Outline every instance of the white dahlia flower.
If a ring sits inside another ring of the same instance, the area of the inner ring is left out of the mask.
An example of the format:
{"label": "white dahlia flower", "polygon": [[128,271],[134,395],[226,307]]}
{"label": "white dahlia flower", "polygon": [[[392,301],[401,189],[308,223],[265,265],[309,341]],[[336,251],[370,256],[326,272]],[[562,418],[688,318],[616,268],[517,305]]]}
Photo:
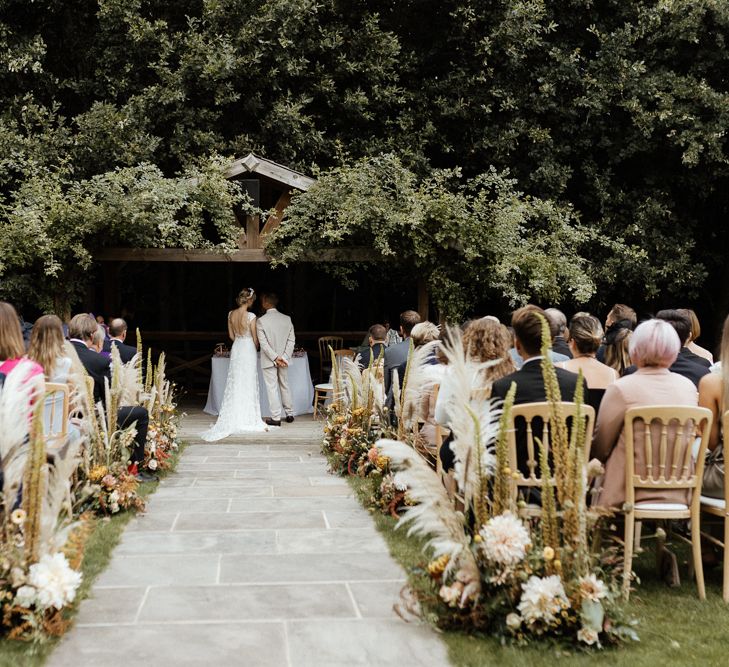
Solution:
{"label": "white dahlia flower", "polygon": [[81,583],[82,575],[71,568],[65,556],[60,552],[53,555],[47,554],[41,557],[40,561],[32,565],[29,572],[29,583],[36,588],[36,602],[38,607],[45,609],[53,607],[59,610],[74,600],[77,589]]}
{"label": "white dahlia flower", "polygon": [[603,581],[597,578],[596,575],[592,573],[584,577],[580,577],[579,582],[579,589],[581,597],[586,600],[597,602],[607,596],[608,592],[607,588]]}
{"label": "white dahlia flower", "polygon": [[480,529],[479,533],[482,538],[481,549],[488,560],[501,565],[512,566],[521,562],[525,557],[527,547],[531,545],[529,532],[522,522],[512,514],[508,512],[492,518]]}
{"label": "white dahlia flower", "polygon": [[532,575],[527,582],[522,585],[522,595],[518,607],[519,612],[528,626],[540,622],[550,624],[554,622],[562,610],[571,607],[561,580],[558,574],[542,578]]}
{"label": "white dahlia flower", "polygon": [[397,491],[404,492],[408,490],[408,486],[399,473],[396,473],[393,478],[393,483],[394,487]]}

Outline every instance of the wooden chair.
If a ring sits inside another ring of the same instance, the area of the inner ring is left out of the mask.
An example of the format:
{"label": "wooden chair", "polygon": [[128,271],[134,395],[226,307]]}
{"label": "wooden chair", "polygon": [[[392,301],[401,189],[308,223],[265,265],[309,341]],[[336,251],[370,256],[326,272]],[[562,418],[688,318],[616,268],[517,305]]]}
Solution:
{"label": "wooden chair", "polygon": [[[512,406],[511,421],[507,434],[509,465],[516,477],[512,476],[511,485],[511,492],[514,498],[518,497],[520,490],[525,489],[527,498],[531,488],[542,488],[544,481],[541,476],[539,461],[540,450],[535,438],[533,423],[536,418],[542,422],[541,433],[535,435],[549,451],[550,445],[550,404],[546,402],[536,402]],[[524,475],[518,466],[516,432],[515,424],[517,419],[523,419],[526,423],[526,440],[527,456],[526,465],[529,472],[528,476]],[[595,411],[591,406],[583,404],[581,407],[582,415],[585,420],[584,454],[583,461],[587,466],[595,419]],[[562,412],[566,421],[576,419],[577,405],[571,402],[562,402]],[[541,505],[532,503],[521,509],[520,514],[526,517],[541,516]],[[549,483],[554,485],[554,480],[550,478]]]}
{"label": "wooden chair", "polygon": [[324,336],[319,338],[318,339],[318,347],[320,362],[320,369],[319,378],[320,382],[323,382],[325,378],[325,369],[331,370],[329,346],[335,351],[343,349],[344,340],[342,337],[334,336]]}
{"label": "wooden chair", "polygon": [[[723,585],[722,589],[723,599],[725,603],[729,603],[729,551],[727,547],[729,544],[729,512],[727,509],[726,499],[729,498],[729,475],[724,474],[724,498],[722,499],[705,496],[702,495],[700,499],[700,508],[701,512],[723,519],[723,541],[718,539],[709,533],[702,533],[702,537],[708,541],[720,547],[724,550],[723,562]],[[729,437],[729,410],[722,416],[722,434],[728,434],[723,437]]]}
{"label": "wooden chair", "polygon": [[[705,454],[713,417],[710,409],[695,407],[673,406],[644,406],[627,410],[624,421],[625,457],[625,503],[623,512],[625,518],[623,592],[625,599],[629,598],[636,522],[645,520],[690,519],[692,554],[699,596],[701,600],[705,599],[700,536],[700,493]],[[636,493],[645,490],[683,490],[691,496],[690,504],[636,500]],[[636,422],[642,423],[643,438],[642,451],[644,461],[636,462]],[[697,430],[702,432],[695,468],[693,464],[693,448]],[[656,424],[661,429],[658,441],[654,443]]]}
{"label": "wooden chair", "polygon": [[47,383],[45,385],[46,390],[43,408],[43,414],[44,432],[47,438],[62,438],[66,436],[68,432],[69,406],[69,389],[67,384],[63,383]]}
{"label": "wooden chair", "polygon": [[[326,401],[333,392],[333,383],[330,381],[325,383],[320,383],[315,386],[314,411],[314,417],[316,420],[321,405],[326,403]],[[335,360],[341,372],[342,360],[345,358],[353,359],[355,355],[354,351],[347,349],[339,349],[334,351]],[[330,354],[328,349],[326,353]]]}

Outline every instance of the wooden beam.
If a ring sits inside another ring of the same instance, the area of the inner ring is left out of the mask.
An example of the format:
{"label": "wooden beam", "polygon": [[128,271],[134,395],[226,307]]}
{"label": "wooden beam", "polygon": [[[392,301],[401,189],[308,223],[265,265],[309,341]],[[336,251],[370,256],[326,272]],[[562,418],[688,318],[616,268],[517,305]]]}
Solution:
{"label": "wooden beam", "polygon": [[291,193],[287,190],[279,198],[275,205],[275,212],[270,215],[260,233],[263,236],[269,233],[279,226],[283,218],[286,209],[290,203],[291,199]]}
{"label": "wooden beam", "polygon": [[[223,253],[219,251],[211,250],[172,248],[106,248],[101,250],[94,256],[94,260],[102,262],[117,261],[144,262],[255,262],[270,263],[270,258],[262,248],[246,248],[230,253]],[[381,257],[370,248],[355,247],[331,249],[310,252],[304,255],[300,261],[305,262],[371,262],[382,261]]]}
{"label": "wooden beam", "polygon": [[271,260],[262,249],[244,249],[229,253],[223,253],[219,251],[175,248],[107,248],[99,251],[93,259],[100,262],[115,261],[170,262],[263,262],[267,263]]}

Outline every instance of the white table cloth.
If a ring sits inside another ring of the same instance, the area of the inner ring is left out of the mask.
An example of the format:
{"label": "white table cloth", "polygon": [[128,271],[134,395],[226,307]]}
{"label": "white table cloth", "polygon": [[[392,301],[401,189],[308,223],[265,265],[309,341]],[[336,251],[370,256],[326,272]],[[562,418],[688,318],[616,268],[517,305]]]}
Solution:
{"label": "white table cloth", "polygon": [[[308,414],[313,413],[313,406],[314,390],[309,367],[308,356],[294,357],[290,360],[288,371],[289,384],[292,397],[294,415]],[[218,415],[223,398],[229,367],[229,357],[212,357],[211,362],[212,366],[210,383],[207,400],[204,412],[214,416]],[[270,411],[267,393],[260,364],[260,354],[259,356],[258,372],[259,386],[259,397],[262,417],[270,416]]]}

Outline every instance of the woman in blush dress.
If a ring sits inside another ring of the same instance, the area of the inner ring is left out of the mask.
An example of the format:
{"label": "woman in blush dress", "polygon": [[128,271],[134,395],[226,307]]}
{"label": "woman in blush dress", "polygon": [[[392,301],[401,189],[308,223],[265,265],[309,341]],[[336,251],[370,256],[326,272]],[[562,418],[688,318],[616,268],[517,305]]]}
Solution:
{"label": "woman in blush dress", "polygon": [[[625,472],[626,460],[625,435],[623,431],[625,415],[629,408],[666,405],[694,407],[698,405],[698,393],[692,381],[668,370],[675,360],[682,346],[677,333],[669,323],[657,319],[645,322],[637,327],[630,340],[630,357],[638,369],[634,374],[624,376],[607,387],[596,423],[590,456],[605,462],[605,473],[597,504],[604,507],[621,507],[625,500]],[[685,504],[689,501],[687,489],[636,489],[636,502],[668,502]],[[637,470],[645,470],[645,459],[644,432],[636,429],[634,449]],[[652,430],[654,448],[661,441],[659,426],[654,424]],[[676,435],[676,427],[670,427],[667,446],[672,450]],[[658,460],[658,455],[654,453],[654,460]]]}
{"label": "woman in blush dress", "polygon": [[233,342],[230,357],[230,362],[222,404],[216,423],[200,435],[204,441],[213,442],[232,435],[265,431],[269,428],[261,418],[259,396],[256,318],[249,310],[256,298],[253,288],[244,288],[237,297],[238,308],[228,313],[228,333]]}

